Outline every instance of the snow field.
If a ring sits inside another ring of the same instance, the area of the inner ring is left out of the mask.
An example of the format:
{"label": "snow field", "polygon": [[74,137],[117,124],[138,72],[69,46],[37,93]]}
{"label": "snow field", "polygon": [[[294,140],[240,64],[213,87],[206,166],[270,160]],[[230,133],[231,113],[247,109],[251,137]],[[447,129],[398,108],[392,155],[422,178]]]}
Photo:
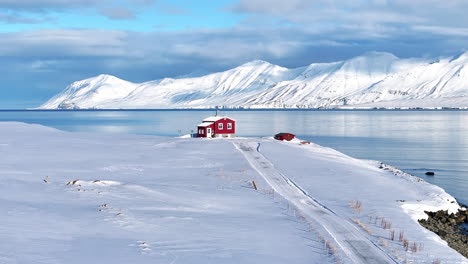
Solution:
{"label": "snow field", "polygon": [[416,221],[428,208],[456,210],[458,206],[453,198],[438,187],[379,162],[358,160],[331,149],[312,144],[300,145],[297,141],[281,142],[270,139],[225,139],[212,140],[111,134],[69,133],[45,127],[20,123],[0,123],[0,207],[5,214],[0,219],[0,263],[279,263],[407,263],[432,263],[438,259],[443,263],[468,263],[466,259],[450,248],[434,234],[421,227]]}
{"label": "snow field", "polygon": [[[317,234],[309,231],[307,225],[294,216],[294,211],[282,200],[270,193],[267,186],[230,142],[219,140],[176,139],[144,136],[68,133],[43,127],[18,123],[1,123],[0,170],[0,207],[5,214],[0,219],[0,263],[287,263],[333,263],[333,258],[328,255]],[[258,185],[259,191],[252,190],[251,183],[253,179]],[[44,182],[47,176],[49,183]]]}

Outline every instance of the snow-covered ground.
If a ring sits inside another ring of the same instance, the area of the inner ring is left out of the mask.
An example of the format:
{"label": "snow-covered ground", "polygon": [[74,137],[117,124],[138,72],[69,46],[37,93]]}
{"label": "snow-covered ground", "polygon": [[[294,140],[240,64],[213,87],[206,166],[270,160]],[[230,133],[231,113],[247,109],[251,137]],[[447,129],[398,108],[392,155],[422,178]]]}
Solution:
{"label": "snow-covered ground", "polygon": [[[316,145],[256,138],[240,139],[210,139],[172,138],[116,134],[69,133],[41,126],[21,123],[0,123],[0,210],[0,263],[276,263],[407,263],[432,263],[438,259],[442,263],[468,263],[466,259],[450,248],[434,234],[419,226],[416,219],[424,216],[423,210],[458,209],[455,199],[441,189],[379,162],[357,160],[331,149]],[[398,238],[401,231],[411,245],[406,251]],[[390,239],[391,229],[397,234],[395,240]],[[417,252],[412,251],[412,245],[416,245]],[[252,188],[252,180],[258,189]]]}
{"label": "snow-covered ground", "polygon": [[65,109],[86,108],[109,109],[210,108],[220,106],[230,108],[370,108],[378,107],[385,108],[439,108],[443,107],[460,108],[468,108],[468,52],[440,59],[427,59],[423,58],[401,59],[389,53],[381,52],[370,52],[347,60],[330,63],[315,63],[299,68],[289,69],[263,61],[252,61],[229,70],[198,77],[167,78],[141,83],[132,83],[107,74],[75,82],[39,107],[41,109]]}

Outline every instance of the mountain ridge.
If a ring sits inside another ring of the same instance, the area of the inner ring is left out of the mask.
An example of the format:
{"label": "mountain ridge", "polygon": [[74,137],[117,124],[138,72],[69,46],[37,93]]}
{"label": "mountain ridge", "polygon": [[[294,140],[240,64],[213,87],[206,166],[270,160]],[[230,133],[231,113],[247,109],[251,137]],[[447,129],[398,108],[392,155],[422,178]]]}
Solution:
{"label": "mountain ridge", "polygon": [[290,69],[261,60],[250,61],[239,66],[222,72],[212,73],[198,77],[165,78],[141,83],[132,83],[111,75],[104,74],[72,83],[63,91],[42,104],[38,109],[144,109],[175,108],[212,108],[216,107],[235,108],[408,108],[439,108],[443,107],[468,108],[468,52],[463,52],[453,56],[434,60],[415,58],[401,59],[390,53],[373,51],[343,61],[324,63],[313,63],[307,66]]}

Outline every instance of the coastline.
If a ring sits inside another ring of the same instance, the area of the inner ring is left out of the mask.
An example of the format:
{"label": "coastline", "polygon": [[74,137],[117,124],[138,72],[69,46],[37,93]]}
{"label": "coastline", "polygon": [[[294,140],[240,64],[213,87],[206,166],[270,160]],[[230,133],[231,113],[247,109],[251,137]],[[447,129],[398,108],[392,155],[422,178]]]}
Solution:
{"label": "coastline", "polygon": [[[443,240],[447,242],[449,246],[461,254],[468,258],[468,249],[466,246],[468,242],[468,210],[467,206],[458,202],[456,198],[454,198],[459,208],[455,211],[446,209],[436,209],[432,208],[428,210],[424,210],[424,214],[418,215],[415,219],[424,227],[428,230],[435,233]],[[386,170],[390,170],[394,172],[405,175],[405,177],[414,177],[418,181],[424,181],[423,179],[405,172],[395,167],[376,161],[380,163],[379,168]],[[446,192],[442,187],[437,186],[444,192]],[[434,184],[430,184],[435,186]]]}
{"label": "coastline", "polygon": [[208,108],[127,108],[90,108],[68,109],[44,109],[36,108],[14,109],[0,109],[0,112],[115,112],[127,112],[144,112],[161,111],[166,112],[189,111],[199,112],[212,111],[216,111],[243,112],[241,111],[250,112],[248,111],[257,112],[267,111],[278,112],[299,112],[303,111],[318,112],[347,112],[360,111],[364,112],[369,111],[391,111],[395,112],[402,111],[402,112],[409,111],[425,111],[432,112],[455,111],[468,111],[468,107],[453,108],[451,107],[432,107],[424,108],[420,107],[408,108],[386,108],[380,107],[358,108],[348,108],[344,107],[336,108],[241,108],[221,108],[212,107]]}
{"label": "coastline", "polygon": [[323,110],[386,110],[468,110],[468,106],[457,107],[445,106],[424,106],[420,107],[410,106],[390,106],[386,107],[382,106],[360,106],[340,106],[318,107],[274,107],[252,106],[217,106],[195,107],[178,107],[170,106],[158,108],[148,108],[144,107],[140,108],[101,108],[97,107],[85,108],[41,108],[41,107],[22,109],[17,109],[20,110],[49,111],[120,111],[152,111],[156,110],[161,111],[185,111],[189,110],[198,111],[215,110],[238,111],[301,111],[308,110],[312,111]]}
{"label": "coastline", "polygon": [[[217,224],[228,229],[234,223],[223,202],[232,203],[239,199],[255,204],[260,199],[269,213],[281,213],[281,209],[267,204],[273,202],[290,206],[294,204],[278,197],[278,191],[270,192],[271,186],[260,178],[256,172],[247,166],[245,161],[229,140],[212,140],[180,139],[130,135],[116,135],[111,139],[105,134],[81,133],[70,133],[40,126],[17,123],[0,123],[2,139],[0,150],[8,152],[8,162],[0,162],[1,174],[5,176],[8,183],[34,184],[35,188],[43,188],[41,181],[47,174],[52,179],[49,191],[56,197],[80,194],[80,203],[72,206],[86,207],[95,206],[93,199],[119,190],[120,186],[138,185],[147,186],[144,193],[151,194],[151,199],[166,200],[170,189],[179,186],[177,192],[192,192],[189,186],[203,186],[198,194],[209,195],[213,201],[222,198],[226,191],[233,192],[232,196],[217,203],[217,214],[226,216],[227,222]],[[254,144],[261,142],[263,155],[283,174],[320,202],[330,208],[345,221],[354,223],[360,234],[375,242],[383,250],[397,260],[402,261],[406,259],[432,261],[438,256],[444,260],[466,263],[465,259],[449,248],[435,234],[426,232],[417,222],[425,210],[448,209],[452,211],[459,207],[456,201],[442,189],[382,163],[354,159],[334,150],[316,145],[304,146],[295,143],[277,142],[267,139],[248,138],[241,141]],[[112,224],[101,228],[124,229],[119,223],[127,221],[130,225],[144,227],[150,222],[134,208],[129,207],[121,212],[113,212],[106,217]],[[390,230],[405,231],[405,237],[416,243],[423,243],[425,248],[420,252],[409,252],[403,249],[400,242],[388,239]],[[289,228],[290,222],[257,214],[264,211],[259,209],[254,215],[273,221],[269,227],[278,225]],[[253,192],[247,183],[255,181],[265,193],[260,197]],[[301,222],[299,224],[314,227],[319,235],[327,237],[321,230],[320,224],[316,222]],[[91,182],[94,180],[121,183],[109,188]],[[185,187],[182,182],[195,167],[197,172],[189,175],[196,180]],[[82,187],[64,187],[65,183],[80,178]],[[119,198],[129,189],[103,200],[123,203]],[[144,203],[147,208],[152,203],[146,199],[136,201],[126,197],[129,204]],[[354,200],[362,203],[361,211],[357,212],[348,204]],[[130,216],[125,221],[112,219],[110,215],[119,213]],[[213,224],[211,218],[191,215],[192,219]],[[178,204],[173,209],[180,221],[193,221],[179,219],[184,212]],[[175,176],[175,178],[153,179],[156,172]],[[390,229],[380,226],[384,218],[394,226]],[[156,237],[162,235],[158,228],[150,228],[150,232]],[[86,198],[92,189],[99,189],[102,193]],[[291,211],[287,211],[297,219],[302,210]],[[346,256],[338,250],[336,254],[346,262]],[[56,219],[51,222],[63,225],[63,220]],[[187,254],[191,257],[199,257],[207,254]],[[227,245],[231,249],[237,242],[230,241]],[[233,248],[231,254],[243,259]],[[261,233],[261,241],[266,240],[266,233]],[[213,234],[222,234],[221,230],[212,230]],[[12,223],[7,221],[3,226],[11,227]],[[290,234],[290,242],[298,238]],[[76,221],[77,226],[83,219],[79,217]],[[145,213],[151,215],[156,212],[150,210]],[[97,212],[88,212],[93,218]],[[228,239],[220,235],[221,242]],[[176,147],[183,148],[183,152],[178,151]],[[397,195],[396,190],[405,191]],[[350,219],[360,221],[360,225]],[[171,158],[180,162],[171,162]],[[369,229],[369,234],[362,225]],[[169,232],[167,236],[176,235]],[[264,253],[275,255],[270,251]],[[60,215],[65,212],[54,212]],[[191,200],[196,201],[196,195]]]}

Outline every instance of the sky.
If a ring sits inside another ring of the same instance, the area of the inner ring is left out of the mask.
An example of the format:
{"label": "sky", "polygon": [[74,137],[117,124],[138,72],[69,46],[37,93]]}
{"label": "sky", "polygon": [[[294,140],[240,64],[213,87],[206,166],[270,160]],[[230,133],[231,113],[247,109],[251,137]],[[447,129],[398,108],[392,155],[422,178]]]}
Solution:
{"label": "sky", "polygon": [[354,1],[336,0],[191,0],[0,0],[0,68],[4,71],[0,75],[0,109],[18,109],[38,106],[73,82],[102,74],[110,74],[132,82],[141,82],[163,78],[222,71],[252,60],[260,59],[289,68],[299,67],[318,62],[327,62],[343,60],[371,51],[389,52],[399,57],[431,57],[450,56],[468,48],[468,20],[466,16],[468,0],[358,0]]}

